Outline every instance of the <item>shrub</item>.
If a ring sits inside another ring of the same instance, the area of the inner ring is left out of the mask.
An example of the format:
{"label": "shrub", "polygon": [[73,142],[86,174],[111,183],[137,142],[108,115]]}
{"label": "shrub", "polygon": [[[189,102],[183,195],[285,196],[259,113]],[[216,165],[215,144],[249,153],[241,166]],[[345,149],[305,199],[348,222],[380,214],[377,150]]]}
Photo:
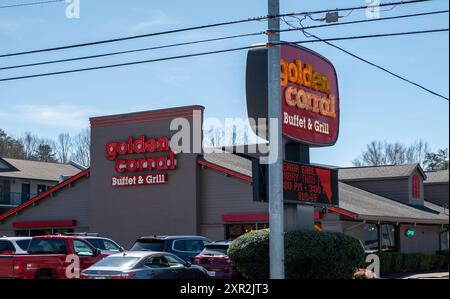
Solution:
{"label": "shrub", "polygon": [[390,273],[397,273],[402,272],[403,268],[403,264],[404,262],[402,254],[398,253],[392,253],[391,270],[392,272]]}
{"label": "shrub", "polygon": [[442,270],[448,270],[449,266],[449,250],[446,250],[442,251],[438,251],[436,254],[436,255],[441,256],[443,256],[444,259],[442,267]]}
{"label": "shrub", "polygon": [[432,270],[444,270],[448,269],[448,263],[446,267],[446,259],[444,255],[441,255],[437,254],[432,256]]}
{"label": "shrub", "polygon": [[253,231],[241,236],[232,242],[228,250],[228,254],[234,265],[243,277],[255,279],[268,279],[270,275],[269,274],[269,232],[266,228],[265,230]]}
{"label": "shrub", "polygon": [[388,274],[412,272],[426,272],[440,270],[448,270],[448,255],[446,256],[443,254],[436,254],[436,255],[424,253],[396,253],[384,252],[380,255],[381,269],[381,274]]}
{"label": "shrub", "polygon": [[[300,231],[286,232],[285,239],[285,268],[286,278],[303,279],[351,279],[357,268],[362,266],[364,261],[364,250],[359,240],[344,234],[332,232]],[[239,272],[243,274],[246,278],[255,279],[263,279],[269,277],[269,230],[263,230],[261,231],[254,231],[244,235],[235,240],[231,245],[228,254]]]}

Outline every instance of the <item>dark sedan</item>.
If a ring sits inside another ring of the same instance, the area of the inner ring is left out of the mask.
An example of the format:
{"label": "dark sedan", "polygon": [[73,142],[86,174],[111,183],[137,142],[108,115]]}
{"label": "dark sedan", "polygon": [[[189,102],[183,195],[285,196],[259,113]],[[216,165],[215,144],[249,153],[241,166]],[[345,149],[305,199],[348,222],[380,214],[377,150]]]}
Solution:
{"label": "dark sedan", "polygon": [[209,278],[207,272],[203,267],[191,264],[182,260],[173,254],[162,252],[138,251],[115,254],[107,257],[85,270],[81,274],[81,278],[88,279],[200,279]]}

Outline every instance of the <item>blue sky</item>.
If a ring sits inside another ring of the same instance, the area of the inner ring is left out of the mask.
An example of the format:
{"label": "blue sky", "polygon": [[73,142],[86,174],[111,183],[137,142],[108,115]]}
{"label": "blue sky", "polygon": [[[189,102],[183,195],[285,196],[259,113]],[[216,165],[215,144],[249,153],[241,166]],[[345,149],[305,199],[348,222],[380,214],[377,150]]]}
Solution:
{"label": "blue sky", "polygon": [[[94,116],[195,104],[205,105],[207,117],[246,117],[245,87],[245,69],[246,51],[237,52],[121,68],[0,83],[0,128],[17,137],[29,130],[49,139],[61,132],[75,133],[88,126],[88,117]],[[16,8],[0,9],[0,54],[5,53],[85,42],[258,16],[267,15],[266,0],[232,0],[222,1],[200,0],[180,0],[164,1],[142,0],[123,1],[113,0],[81,0],[81,19],[69,19],[65,17],[66,2]],[[308,44],[310,48],[325,56],[334,63],[338,73],[341,103],[341,125],[339,142],[333,147],[312,150],[312,162],[347,166],[371,140],[383,140],[410,144],[419,139],[427,140],[432,150],[449,146],[449,119],[448,102],[388,75],[323,44]],[[448,33],[334,42],[342,47],[447,96],[449,92],[449,47]],[[98,46],[0,59],[0,66],[10,65],[158,45],[221,36],[261,31],[267,29],[264,21],[156,37]],[[45,72],[177,55],[202,51],[246,46],[266,40],[261,36],[186,47],[139,53],[65,64],[4,71],[0,71],[0,78]],[[315,34],[323,38],[330,37],[420,30],[448,27],[448,14],[313,30]],[[365,0],[334,1],[305,1],[281,0],[283,13],[365,5]],[[381,12],[381,17],[436,10],[448,9],[448,0],[435,0],[430,3],[398,6],[391,10]],[[291,41],[305,39],[298,32],[282,35],[283,40]],[[345,21],[365,19],[365,11],[354,11]],[[35,0],[2,0],[1,5],[30,2]]]}

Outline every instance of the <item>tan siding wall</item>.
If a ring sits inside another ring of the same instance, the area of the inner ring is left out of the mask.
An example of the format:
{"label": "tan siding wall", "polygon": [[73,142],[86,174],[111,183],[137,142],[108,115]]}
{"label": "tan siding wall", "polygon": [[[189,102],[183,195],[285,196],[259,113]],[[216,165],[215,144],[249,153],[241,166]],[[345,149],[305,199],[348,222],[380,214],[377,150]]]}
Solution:
{"label": "tan siding wall", "polygon": [[400,231],[400,241],[401,251],[405,253],[435,253],[439,248],[439,234],[441,230],[440,226],[417,226],[413,228],[417,231],[416,232],[415,236],[411,238],[407,238],[405,234],[406,230],[413,226],[402,225]]}
{"label": "tan siding wall", "polygon": [[387,180],[377,181],[373,180],[369,181],[345,182],[350,185],[367,191],[372,193],[405,203],[409,203],[409,182],[407,178],[399,180]]}
{"label": "tan siding wall", "polygon": [[267,203],[254,202],[252,198],[252,187],[249,183],[233,177],[228,177],[218,171],[207,168],[200,170],[201,189],[200,192],[200,223],[201,233],[207,237],[215,239],[222,239],[225,237],[224,226],[221,217],[226,214],[255,214],[268,213],[268,207]]}
{"label": "tan siding wall", "polygon": [[449,184],[437,184],[435,185],[425,185],[425,200],[437,204],[441,206],[446,205],[448,206],[449,202]]}

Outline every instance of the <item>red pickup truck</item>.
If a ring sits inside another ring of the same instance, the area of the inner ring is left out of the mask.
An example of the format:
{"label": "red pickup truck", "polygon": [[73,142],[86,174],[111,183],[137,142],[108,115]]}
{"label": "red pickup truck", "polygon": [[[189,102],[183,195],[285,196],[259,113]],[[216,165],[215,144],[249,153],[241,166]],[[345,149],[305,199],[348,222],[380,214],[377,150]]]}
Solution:
{"label": "red pickup truck", "polygon": [[40,236],[38,237],[33,237],[29,246],[27,255],[0,255],[0,278],[25,279],[57,279],[78,278],[78,273],[94,264],[106,256],[106,255],[81,238],[69,236]]}

